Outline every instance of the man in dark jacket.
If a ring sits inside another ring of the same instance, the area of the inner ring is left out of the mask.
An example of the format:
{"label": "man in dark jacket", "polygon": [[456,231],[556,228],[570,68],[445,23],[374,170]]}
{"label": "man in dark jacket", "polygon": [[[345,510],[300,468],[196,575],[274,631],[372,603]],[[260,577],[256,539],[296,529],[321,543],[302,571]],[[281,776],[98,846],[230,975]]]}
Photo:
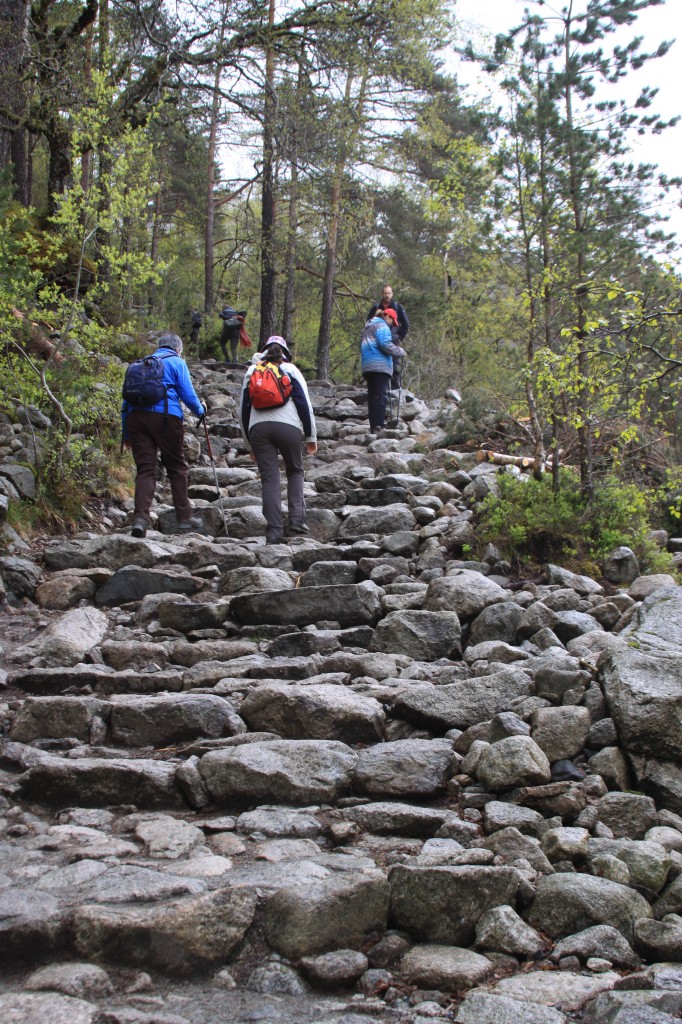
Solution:
{"label": "man in dark jacket", "polygon": [[[404,307],[393,298],[393,291],[390,285],[385,285],[382,290],[382,297],[379,303],[372,306],[368,315],[368,320],[374,317],[380,310],[391,309],[396,313],[397,322],[391,326],[391,331],[393,344],[404,347],[404,341],[409,329],[409,321]],[[402,374],[403,357],[395,356],[393,362],[393,372],[391,382],[391,389],[399,388]]]}
{"label": "man in dark jacket", "polygon": [[203,318],[201,313],[197,310],[190,310],[190,321],[189,342],[192,347],[193,354],[198,357],[199,351],[199,333],[203,323]]}
{"label": "man in dark jacket", "polygon": [[147,408],[131,408],[124,399],[122,410],[124,444],[132,450],[137,470],[135,485],[135,504],[132,536],[140,538],[145,536],[148,528],[151,505],[155,494],[157,458],[159,454],[169,479],[179,533],[204,532],[201,520],[192,516],[193,509],[188,496],[188,467],[183,450],[184,433],[181,400],[198,417],[205,417],[206,409],[195,392],[186,363],[181,357],[183,348],[182,340],[176,335],[168,333],[159,337],[156,355],[163,360],[163,377],[167,398]]}
{"label": "man in dark jacket", "polygon": [[227,348],[229,344],[232,363],[237,361],[237,351],[240,339],[240,330],[245,321],[246,315],[246,310],[238,311],[229,306],[225,306],[219,315],[223,322],[220,343],[225,361],[228,360]]}

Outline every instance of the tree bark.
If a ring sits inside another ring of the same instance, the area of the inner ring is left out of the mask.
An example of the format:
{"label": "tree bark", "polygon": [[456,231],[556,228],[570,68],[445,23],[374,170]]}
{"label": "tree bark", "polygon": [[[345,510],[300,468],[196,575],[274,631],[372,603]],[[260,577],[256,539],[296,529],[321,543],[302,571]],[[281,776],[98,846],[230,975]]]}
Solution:
{"label": "tree bark", "polygon": [[266,53],[265,95],[264,104],[263,137],[262,203],[261,222],[261,268],[260,347],[276,330],[276,270],[274,248],[274,240],[276,216],[274,177],[274,125],[276,114],[275,71],[275,56],[271,36],[275,18],[275,0],[269,0],[268,19],[269,38]]}
{"label": "tree bark", "polygon": [[[222,67],[220,56],[215,70],[211,108],[207,159],[208,163],[208,173],[205,214],[204,261],[204,309],[206,314],[210,314],[213,308],[214,300],[214,237],[216,208],[215,197],[215,166],[218,126],[220,114],[220,83]],[[218,52],[222,52],[228,4],[224,4],[220,28]]]}
{"label": "tree bark", "polygon": [[[324,380],[328,379],[330,370],[331,322],[333,307],[334,284],[337,264],[337,250],[341,211],[342,183],[348,157],[353,150],[358,134],[364,108],[366,89],[369,76],[369,69],[366,65],[364,70],[356,103],[352,115],[351,126],[344,138],[339,140],[339,150],[333,174],[327,237],[325,267],[323,283],[320,323],[317,348],[316,371],[318,378]],[[347,115],[351,113],[351,103],[354,74],[350,70],[347,75],[344,97],[344,110]]]}
{"label": "tree bark", "polygon": [[0,0],[0,62],[3,67],[0,89],[0,105],[12,112],[12,121],[3,118],[0,124],[0,168],[11,164],[17,199],[24,205],[30,205],[28,134],[23,122],[27,105],[26,87],[23,78],[25,60],[28,48],[28,31],[30,8],[29,0]]}
{"label": "tree bark", "polygon": [[[293,321],[295,309],[295,286],[297,235],[298,229],[298,204],[299,136],[296,124],[293,125],[291,136],[291,147],[289,156],[291,170],[288,217],[287,246],[285,260],[285,279],[281,333],[288,343],[295,355],[295,342],[293,338]],[[303,65],[301,61],[297,83],[297,99],[300,103],[304,85]],[[304,57],[305,39],[301,47],[301,59]]]}
{"label": "tree bark", "polygon": [[[155,196],[150,255],[155,270],[158,263],[158,254],[161,222],[162,206],[162,180],[161,180]],[[158,299],[158,287],[155,281],[150,284],[149,297],[149,309],[150,313],[154,312],[156,308]]]}
{"label": "tree bark", "polygon": [[288,342],[293,352],[293,320],[295,308],[295,280],[296,258],[296,243],[298,223],[298,170],[296,153],[294,153],[291,166],[290,194],[289,198],[287,248],[285,260],[285,282],[281,334]]}
{"label": "tree bark", "polygon": [[55,212],[57,205],[57,197],[63,194],[71,179],[73,169],[71,160],[69,135],[68,129],[53,119],[46,133],[49,154],[48,167],[48,212],[51,214]]}
{"label": "tree bark", "polygon": [[[109,234],[101,224],[101,215],[107,211],[109,206],[108,185],[111,173],[112,163],[108,147],[104,145],[98,148],[97,156],[98,172],[101,198],[98,213],[98,224],[96,232],[96,244],[101,254],[105,253],[110,241]],[[105,72],[110,63],[109,46],[110,25],[108,0],[99,0],[98,11],[98,59],[100,72]],[[99,266],[99,273],[102,280],[106,282],[110,281],[110,260],[102,255]]]}
{"label": "tree bark", "polygon": [[573,218],[573,228],[576,251],[575,271],[576,321],[578,344],[577,367],[580,380],[578,391],[578,424],[577,431],[579,451],[580,485],[581,492],[588,500],[592,498],[594,488],[593,484],[589,395],[590,359],[585,337],[587,291],[585,279],[586,261],[585,221],[582,199],[580,193],[581,178],[574,136],[573,97],[570,68],[571,64],[571,32],[573,0],[571,0],[565,15],[564,28],[564,68],[565,82],[564,93],[569,171],[569,195]]}

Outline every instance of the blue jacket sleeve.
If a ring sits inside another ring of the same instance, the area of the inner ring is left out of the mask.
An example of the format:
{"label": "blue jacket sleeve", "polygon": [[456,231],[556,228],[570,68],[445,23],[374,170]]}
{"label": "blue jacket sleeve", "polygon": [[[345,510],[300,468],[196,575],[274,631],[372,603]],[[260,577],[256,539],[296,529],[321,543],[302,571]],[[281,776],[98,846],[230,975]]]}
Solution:
{"label": "blue jacket sleeve", "polygon": [[204,407],[197,395],[194,389],[186,363],[182,359],[173,360],[173,364],[170,368],[172,374],[174,378],[174,386],[179,397],[189,409],[198,416],[203,415]]}
{"label": "blue jacket sleeve", "polygon": [[381,351],[388,355],[394,356],[405,355],[404,350],[393,343],[390,328],[384,322],[377,328],[375,338],[377,345]]}

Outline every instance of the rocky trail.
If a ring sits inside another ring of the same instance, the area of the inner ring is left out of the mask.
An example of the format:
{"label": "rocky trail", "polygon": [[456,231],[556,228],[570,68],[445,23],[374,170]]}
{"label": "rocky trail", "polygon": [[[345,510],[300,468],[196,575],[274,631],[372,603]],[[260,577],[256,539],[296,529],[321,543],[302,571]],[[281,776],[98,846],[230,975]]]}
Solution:
{"label": "rocky trail", "polygon": [[[1,1024],[364,1024],[369,1021],[391,1024],[669,1024],[682,1016],[682,589],[670,576],[642,576],[627,548],[613,554],[602,582],[548,564],[542,581],[510,584],[510,568],[490,546],[480,562],[467,560],[475,507],[505,469],[443,447],[446,404],[407,396],[399,428],[368,436],[365,389],[310,384],[321,442],[305,473],[310,535],[266,547],[258,478],[235,428],[241,372],[228,363],[191,367],[208,419],[229,534],[225,537],[212,474],[196,433],[188,432],[192,496],[208,535],[175,536],[173,511],[160,487],[156,527],[142,540],[129,537],[130,511],[111,508],[99,529],[50,540],[38,557],[16,538],[0,562],[4,590],[0,716],[0,1019]],[[16,453],[18,432],[2,424],[0,454]]]}

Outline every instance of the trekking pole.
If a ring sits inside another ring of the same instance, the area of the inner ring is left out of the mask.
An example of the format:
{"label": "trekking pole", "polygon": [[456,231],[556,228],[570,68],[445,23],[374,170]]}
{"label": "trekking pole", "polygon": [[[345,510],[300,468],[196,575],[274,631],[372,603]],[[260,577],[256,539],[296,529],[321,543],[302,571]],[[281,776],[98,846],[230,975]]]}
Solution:
{"label": "trekking pole", "polygon": [[388,412],[389,416],[386,425],[390,430],[393,422],[393,395],[392,382],[389,381],[388,400]]}
{"label": "trekking pole", "polygon": [[216,487],[223,524],[226,538],[228,535],[228,531],[227,522],[217,475],[217,470],[214,459],[207,427],[205,414],[201,419],[204,427],[204,431],[208,454],[213,471],[214,481]]}
{"label": "trekking pole", "polygon": [[401,372],[399,377],[398,398],[397,402],[396,425],[396,429],[399,425],[400,421],[400,412],[402,396],[402,367]]}
{"label": "trekking pole", "polygon": [[[402,396],[402,361],[401,363],[398,381],[398,391],[396,415],[395,418],[391,418],[388,423],[389,429],[397,429],[400,421],[400,411]],[[391,412],[393,411],[392,396],[392,390],[391,393]]]}

